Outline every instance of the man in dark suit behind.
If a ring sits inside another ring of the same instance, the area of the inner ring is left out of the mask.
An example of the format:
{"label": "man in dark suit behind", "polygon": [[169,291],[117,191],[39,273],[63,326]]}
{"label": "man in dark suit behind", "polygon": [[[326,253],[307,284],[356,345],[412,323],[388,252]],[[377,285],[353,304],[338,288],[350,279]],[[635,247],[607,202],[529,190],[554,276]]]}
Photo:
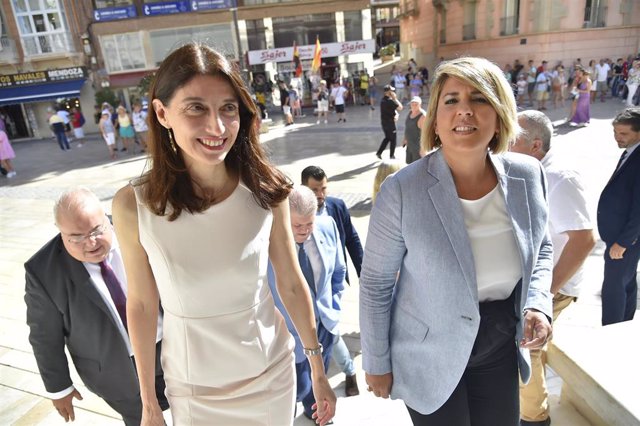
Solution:
{"label": "man in dark suit behind", "polygon": [[[349,212],[343,200],[335,197],[327,196],[327,178],[325,172],[319,166],[308,166],[301,173],[301,184],[308,187],[315,193],[318,205],[317,215],[327,215],[333,218],[338,228],[345,264],[347,265],[346,253],[348,251],[358,276],[360,275],[363,253],[363,249],[357,232],[352,224]],[[345,390],[346,396],[354,396],[359,394],[355,371],[352,360],[347,347],[339,332],[337,333],[333,348],[333,359],[345,374]],[[346,282],[350,284],[348,273],[346,273]]]}
{"label": "man in dark suit behind", "polygon": [[[39,250],[25,265],[26,275],[25,300],[27,307],[27,322],[30,328],[29,338],[45,388],[59,414],[67,421],[75,419],[72,398],[83,399],[71,381],[65,349],[66,345],[76,369],[85,385],[104,400],[121,415],[126,425],[140,425],[142,408],[137,377],[126,327],[126,278],[117,242],[111,224],[102,207],[99,199],[88,189],[76,188],[63,193],[54,206],[55,221],[60,233]],[[164,381],[158,358],[156,366],[156,392],[163,408],[169,408],[164,393]],[[159,327],[157,342],[162,334]]]}
{"label": "man in dark suit behind", "polygon": [[601,193],[598,206],[598,227],[601,238],[606,243],[604,277],[602,292],[602,324],[607,325],[633,319],[637,303],[637,269],[640,256],[640,173],[640,108],[628,108],[613,119],[614,137],[619,147],[625,149],[612,176]]}

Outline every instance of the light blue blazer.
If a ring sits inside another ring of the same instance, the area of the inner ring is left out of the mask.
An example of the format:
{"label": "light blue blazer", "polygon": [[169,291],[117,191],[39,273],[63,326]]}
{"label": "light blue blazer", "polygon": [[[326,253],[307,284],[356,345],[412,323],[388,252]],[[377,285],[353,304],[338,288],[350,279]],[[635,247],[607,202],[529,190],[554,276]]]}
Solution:
{"label": "light blue blazer", "polygon": [[[467,365],[478,330],[480,319],[477,286],[473,256],[461,206],[450,170],[441,151],[437,150],[386,179],[377,198],[371,215],[360,282],[360,323],[364,370],[371,374],[393,373],[392,398],[402,399],[407,405],[423,414],[430,414],[443,405],[454,391]],[[514,345],[523,337],[522,313],[525,308],[534,308],[552,317],[551,272],[553,267],[551,242],[547,235],[546,182],[541,164],[531,157],[509,153],[490,157],[497,174],[500,188],[504,196],[521,256],[522,266],[521,292],[515,296],[515,312],[519,319]],[[528,350],[519,349],[519,363],[521,378],[527,383],[530,375],[530,360]]]}
{"label": "light blue blazer", "polygon": [[[323,326],[332,334],[338,333],[338,326],[341,310],[341,296],[345,286],[346,269],[342,247],[337,227],[333,219],[328,216],[315,216],[314,228],[312,236],[322,260],[322,270],[316,286],[316,294],[311,293],[312,300]],[[268,281],[276,306],[285,318],[288,329],[295,339],[295,354],[296,362],[302,362],[305,358],[301,341],[293,324],[277,292],[275,273],[269,261],[268,270]],[[314,276],[318,274],[315,270]]]}

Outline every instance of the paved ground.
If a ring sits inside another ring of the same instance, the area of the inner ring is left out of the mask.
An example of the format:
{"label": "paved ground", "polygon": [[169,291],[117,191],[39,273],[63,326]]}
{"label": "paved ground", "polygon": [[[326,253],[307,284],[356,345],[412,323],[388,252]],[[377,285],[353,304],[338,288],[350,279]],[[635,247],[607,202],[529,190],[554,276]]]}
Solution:
{"label": "paved ground", "polygon": [[[13,179],[0,178],[0,358],[0,424],[37,425],[61,424],[62,420],[52,409],[50,402],[43,397],[44,391],[27,338],[23,297],[24,273],[22,265],[36,250],[56,233],[51,212],[54,198],[63,190],[74,185],[86,185],[100,196],[109,212],[114,192],[143,171],[146,160],[143,155],[122,155],[115,161],[109,161],[106,146],[93,134],[85,146],[62,153],[53,139],[15,143],[17,176]],[[273,129],[262,138],[273,160],[297,183],[302,169],[311,163],[323,167],[329,176],[331,193],[346,200],[351,209],[355,225],[364,243],[368,222],[371,188],[378,161],[373,154],[383,136],[379,126],[379,110],[372,111],[367,107],[347,107],[347,123],[338,124],[334,115],[328,125],[316,125],[312,115],[297,120],[294,126],[284,128],[280,117],[275,113]],[[623,105],[610,99],[607,103],[593,105],[593,120],[589,127],[576,129],[560,126],[553,146],[559,155],[571,158],[584,177],[588,189],[590,209],[594,214],[598,196],[614,167],[620,154],[612,138],[610,120]],[[409,420],[401,402],[377,400],[364,392],[358,397],[339,399],[335,425],[409,425]],[[556,327],[564,325],[592,327],[599,325],[599,302],[598,289],[602,278],[601,243],[588,260],[583,295],[577,304],[569,309]],[[359,368],[361,364],[357,311],[358,294],[357,284],[347,289],[341,330]],[[121,424],[112,410],[81,386],[85,399],[79,402],[76,424],[99,425]],[[552,413],[555,425],[579,426],[589,424],[571,408],[559,403],[561,380],[550,373]],[[343,375],[331,370],[331,382],[339,396],[343,396]],[[566,116],[566,110],[551,110],[548,115],[555,121]],[[361,389],[365,389],[363,372],[359,369],[358,377]],[[311,425],[305,418],[298,418],[295,425]],[[398,150],[396,157],[404,159],[404,151]]]}

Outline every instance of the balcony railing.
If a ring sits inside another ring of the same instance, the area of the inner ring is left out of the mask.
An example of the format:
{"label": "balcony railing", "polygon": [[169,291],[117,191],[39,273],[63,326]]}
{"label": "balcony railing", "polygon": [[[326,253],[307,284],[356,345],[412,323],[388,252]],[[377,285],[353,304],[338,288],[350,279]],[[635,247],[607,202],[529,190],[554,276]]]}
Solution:
{"label": "balcony railing", "polygon": [[504,17],[500,19],[500,35],[503,36],[513,35],[518,33],[518,21],[517,16],[507,16],[509,17]]}
{"label": "balcony railing", "polygon": [[585,20],[583,24],[583,28],[595,28],[606,27],[607,6],[600,6],[598,7],[585,7]]}
{"label": "balcony railing", "polygon": [[475,40],[476,37],[475,32],[475,23],[471,23],[473,24],[467,24],[463,26],[463,40]]}
{"label": "balcony railing", "polygon": [[61,54],[75,52],[75,48],[70,32],[61,32],[60,33],[37,35],[23,35],[22,40],[25,56],[30,56],[54,54]]}
{"label": "balcony railing", "polygon": [[12,63],[17,62],[18,58],[17,52],[16,45],[14,40],[6,36],[0,36],[0,62],[7,62]]}

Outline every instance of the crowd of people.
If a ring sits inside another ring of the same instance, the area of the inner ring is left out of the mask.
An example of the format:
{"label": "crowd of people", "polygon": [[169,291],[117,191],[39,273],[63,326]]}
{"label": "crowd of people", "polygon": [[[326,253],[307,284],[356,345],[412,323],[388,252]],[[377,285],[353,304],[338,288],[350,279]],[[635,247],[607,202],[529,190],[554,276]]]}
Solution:
{"label": "crowd of people", "polygon": [[[113,225],[98,198],[84,187],[67,190],[55,202],[54,219],[60,232],[25,264],[28,335],[45,387],[58,413],[67,421],[75,418],[73,399],[82,399],[69,374],[65,346],[84,384],[121,414],[126,425],[163,425],[163,411],[170,409],[174,424],[291,425],[300,401],[304,416],[321,425],[330,424],[336,412],[336,396],[325,375],[332,357],[345,375],[346,396],[359,395],[354,363],[339,331],[343,290],[356,280],[347,274],[349,258],[359,279],[362,358],[367,391],[378,397],[402,399],[414,425],[550,425],[544,378],[544,351],[552,333],[552,321],[577,297],[582,264],[596,243],[580,176],[553,157],[551,123],[544,113],[532,110],[518,112],[512,76],[484,58],[463,57],[440,62],[429,85],[411,83],[420,73],[412,60],[408,69],[417,71],[383,86],[380,111],[384,137],[376,156],[390,146],[390,160],[379,164],[372,196],[373,205],[364,249],[344,201],[327,195],[328,177],[322,167],[308,165],[296,186],[266,158],[255,124],[264,112],[235,69],[224,56],[204,44],[190,43],[175,50],[162,62],[150,89],[148,115],[135,103],[133,113],[106,105],[100,112],[100,129],[113,158],[118,134],[124,151],[133,150],[136,133],[152,159],[144,173],[119,190],[113,201]],[[623,154],[601,197],[597,220],[606,248],[602,324],[631,320],[636,310],[640,193],[640,109],[629,108],[614,118],[614,136]],[[339,122],[347,122],[344,107],[350,92],[341,84],[318,81],[318,125],[333,103]],[[514,67],[515,79],[542,110],[557,81],[545,79],[545,64],[532,82]],[[395,159],[396,125],[405,100],[409,105],[405,126],[406,166]],[[588,72],[575,65],[579,98],[574,116],[581,114],[580,102],[591,102]],[[64,117],[52,111],[49,119],[62,150],[69,149]],[[293,122],[295,104],[285,83],[278,83],[286,123]],[[372,78],[360,72],[358,102],[370,103]],[[430,94],[427,107],[421,108],[424,93]]]}

